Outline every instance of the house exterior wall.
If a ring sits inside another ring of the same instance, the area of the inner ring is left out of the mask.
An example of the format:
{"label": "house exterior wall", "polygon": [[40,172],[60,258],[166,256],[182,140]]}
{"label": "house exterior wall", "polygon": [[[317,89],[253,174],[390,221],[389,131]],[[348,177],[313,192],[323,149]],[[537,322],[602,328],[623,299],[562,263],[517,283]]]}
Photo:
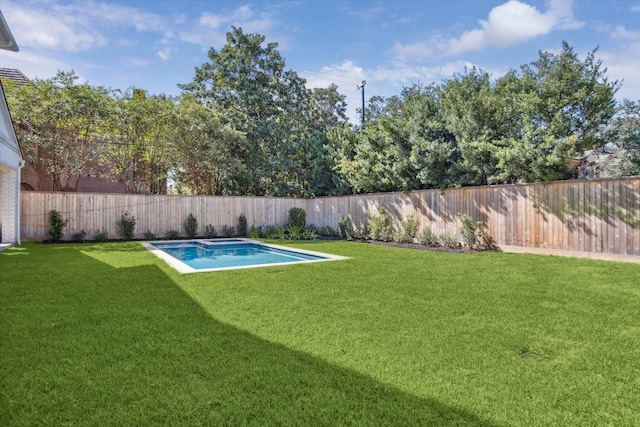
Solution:
{"label": "house exterior wall", "polygon": [[[20,171],[24,164],[6,100],[3,87],[0,82],[0,229],[2,233],[1,243],[20,243]],[[19,49],[0,10],[0,49],[17,52]]]}
{"label": "house exterior wall", "polygon": [[20,243],[20,205],[19,201],[20,191],[20,172],[23,162],[11,120],[3,89],[0,84],[0,198],[0,228],[2,232],[2,236],[1,243]]}
{"label": "house exterior wall", "polygon": [[2,166],[0,169],[0,202],[0,221],[2,237],[0,243],[20,243],[19,232],[20,228],[19,221],[20,214],[19,209],[19,180],[17,170]]}

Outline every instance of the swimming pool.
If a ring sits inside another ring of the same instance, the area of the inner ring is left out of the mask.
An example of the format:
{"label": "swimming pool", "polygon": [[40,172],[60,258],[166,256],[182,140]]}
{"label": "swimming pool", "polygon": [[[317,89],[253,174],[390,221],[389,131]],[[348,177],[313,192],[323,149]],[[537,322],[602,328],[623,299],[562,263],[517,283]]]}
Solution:
{"label": "swimming pool", "polygon": [[299,263],[305,263],[345,259],[347,258],[323,253],[266,244],[248,239],[215,239],[213,240],[196,240],[165,242],[145,242],[144,246],[181,273],[187,273],[261,267]]}

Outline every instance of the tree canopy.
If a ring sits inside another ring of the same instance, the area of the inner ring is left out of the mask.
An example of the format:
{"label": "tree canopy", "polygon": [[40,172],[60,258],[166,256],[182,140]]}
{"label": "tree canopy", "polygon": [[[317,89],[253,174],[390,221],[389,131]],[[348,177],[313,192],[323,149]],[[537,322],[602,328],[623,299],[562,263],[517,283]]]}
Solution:
{"label": "tree canopy", "polygon": [[286,196],[308,197],[366,192],[392,191],[553,180],[575,177],[577,172],[570,167],[572,158],[587,149],[610,153],[601,171],[609,176],[640,174],[640,101],[616,101],[615,94],[622,83],[610,80],[594,49],[582,61],[566,42],[559,53],[541,52],[535,61],[497,77],[473,67],[440,83],[411,85],[392,97],[372,96],[365,107],[366,127],[348,124],[345,98],[334,84],[326,88],[306,88],[307,82],[294,71],[288,70],[276,43],[268,43],[264,36],[233,27],[221,49],[210,48],[207,61],[196,67],[192,82],[177,85],[183,90],[179,98],[150,94],[136,87],[124,92],[78,83],[75,73],[60,72],[50,79],[37,79],[22,87],[7,85],[7,94],[24,156],[38,173],[45,190],[73,190],[74,177],[91,176],[124,182],[131,193],[157,193],[169,179],[175,183],[175,191],[185,194]]}

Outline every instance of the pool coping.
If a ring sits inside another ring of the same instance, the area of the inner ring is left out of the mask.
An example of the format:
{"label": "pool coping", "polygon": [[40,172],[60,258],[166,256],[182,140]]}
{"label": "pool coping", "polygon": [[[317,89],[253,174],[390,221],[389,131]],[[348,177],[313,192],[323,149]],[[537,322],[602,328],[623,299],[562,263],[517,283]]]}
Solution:
{"label": "pool coping", "polygon": [[[170,266],[182,274],[248,269],[300,264],[345,260],[350,258],[347,257],[285,246],[271,244],[245,238],[231,238],[227,239],[192,239],[184,240],[140,242],[148,250],[164,261]],[[236,266],[201,269],[196,269],[181,261],[154,245],[158,243],[166,244],[175,243],[192,243],[209,243],[213,242],[222,244],[247,243],[255,244],[281,250],[297,252],[313,256],[322,257],[321,259],[303,260],[276,263],[262,264],[258,264],[246,266]]]}

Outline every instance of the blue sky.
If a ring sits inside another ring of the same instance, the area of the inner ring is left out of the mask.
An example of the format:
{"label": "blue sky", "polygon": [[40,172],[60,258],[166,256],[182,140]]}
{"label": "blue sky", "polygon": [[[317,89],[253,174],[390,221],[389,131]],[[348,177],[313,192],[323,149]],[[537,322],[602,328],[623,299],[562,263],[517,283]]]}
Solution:
{"label": "blue sky", "polygon": [[475,65],[496,77],[537,59],[539,50],[559,52],[563,39],[582,57],[596,47],[610,79],[624,80],[618,98],[640,99],[640,0],[406,0],[386,1],[276,0],[268,1],[130,0],[124,1],[0,0],[0,8],[20,48],[18,53],[0,51],[0,67],[19,68],[27,77],[49,78],[59,70],[74,70],[83,81],[116,89],[139,87],[154,93],[180,94],[177,84],[192,82],[195,67],[207,61],[208,48],[221,48],[232,25],[242,27],[245,32],[264,34],[269,42],[277,42],[288,67],[307,79],[307,87],[325,87],[334,82],[348,99],[350,117],[355,118],[355,108],[361,105],[360,93],[355,86],[366,79],[366,99],[373,95],[392,96],[413,83],[438,83]]}

